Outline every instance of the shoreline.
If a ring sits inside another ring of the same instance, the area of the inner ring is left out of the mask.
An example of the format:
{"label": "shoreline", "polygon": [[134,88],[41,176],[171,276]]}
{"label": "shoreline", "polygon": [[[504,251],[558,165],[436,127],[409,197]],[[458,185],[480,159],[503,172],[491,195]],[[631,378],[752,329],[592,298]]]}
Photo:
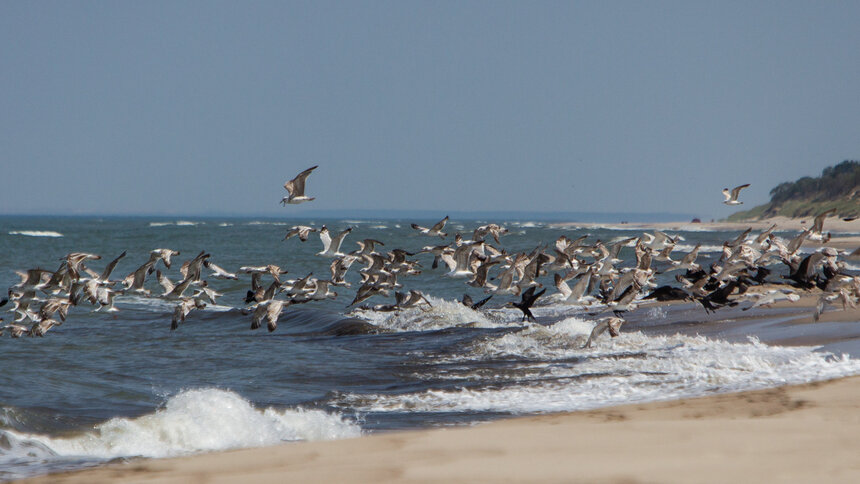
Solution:
{"label": "shoreline", "polygon": [[[607,222],[603,223],[583,222],[563,222],[547,224],[550,226],[562,228],[571,227],[603,227],[607,226],[634,230],[641,229],[658,229],[662,230],[695,231],[700,230],[715,231],[724,230],[728,231],[743,230],[750,228],[754,230],[764,230],[776,223],[777,231],[784,230],[799,231],[812,226],[814,217],[799,218],[777,217],[763,219],[738,222],[718,221],[704,221],[696,223],[689,221],[663,222]],[[860,218],[847,222],[838,217],[827,217],[823,224],[824,232],[832,232],[833,234],[849,232],[854,233],[860,233]]]}
{"label": "shoreline", "polygon": [[833,380],[679,400],[626,405],[586,411],[514,418],[472,426],[374,434],[354,439],[288,444],[272,447],[227,451],[164,459],[142,459],[73,472],[47,475],[21,481],[29,483],[59,482],[64,483],[131,482],[145,483],[200,482],[422,482],[724,482],[729,480],[779,482],[857,482],[860,478],[860,465],[855,461],[860,439],[855,430],[860,422],[860,375]]}
{"label": "shoreline", "polygon": [[[801,218],[773,217],[766,219],[738,222],[715,221],[694,223],[689,221],[683,222],[664,222],[594,223],[564,222],[547,224],[551,227],[564,229],[579,228],[610,228],[620,230],[633,230],[690,231],[714,231],[739,232],[750,228],[754,231],[766,230],[776,223],[776,231],[800,231],[813,225],[813,217]],[[851,253],[856,250],[860,249],[860,218],[847,222],[837,217],[829,217],[823,222],[824,232],[832,233],[832,239],[825,244],[808,240],[803,243],[803,247],[818,248],[827,246]]]}
{"label": "shoreline", "polygon": [[[756,220],[750,220],[739,222],[716,221],[704,222],[679,221],[673,222],[560,222],[547,224],[553,227],[603,227],[608,226],[635,229],[650,229],[685,230],[691,231],[724,229],[728,231],[752,229],[757,230],[768,229],[771,225],[776,224],[778,230],[803,230],[803,228],[812,227],[814,217],[793,218],[785,217],[772,217]],[[827,217],[824,221],[824,231],[836,233],[841,232],[855,232],[860,233],[860,218],[847,222],[838,217]]]}

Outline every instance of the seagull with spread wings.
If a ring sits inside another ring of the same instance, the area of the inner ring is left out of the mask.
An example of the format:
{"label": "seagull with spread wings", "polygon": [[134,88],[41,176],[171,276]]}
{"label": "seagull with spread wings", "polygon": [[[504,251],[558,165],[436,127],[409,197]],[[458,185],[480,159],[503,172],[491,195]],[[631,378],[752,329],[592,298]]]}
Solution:
{"label": "seagull with spread wings", "polygon": [[744,203],[740,201],[739,202],[738,197],[741,190],[750,186],[749,184],[746,184],[735,187],[730,192],[728,188],[723,188],[722,192],[725,198],[723,203],[727,205],[739,205]]}
{"label": "seagull with spread wings", "polygon": [[319,166],[317,165],[305,170],[289,181],[284,184],[284,188],[288,191],[289,195],[281,200],[281,202],[284,206],[287,204],[298,204],[316,199],[313,197],[307,197],[305,194],[305,184],[307,177]]}

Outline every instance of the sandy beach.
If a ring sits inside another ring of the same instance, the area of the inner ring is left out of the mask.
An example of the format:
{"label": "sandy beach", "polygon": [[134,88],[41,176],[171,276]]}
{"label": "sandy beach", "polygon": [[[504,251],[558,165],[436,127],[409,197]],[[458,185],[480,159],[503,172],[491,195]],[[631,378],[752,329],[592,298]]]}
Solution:
{"label": "sandy beach", "polygon": [[[652,222],[642,223],[633,222],[627,223],[583,223],[573,222],[552,224],[561,227],[597,227],[610,225],[630,229],[690,230],[721,230],[730,231],[747,229],[760,230],[766,229],[775,224],[778,230],[801,230],[812,226],[814,217],[802,218],[772,217],[766,219],[737,222],[714,221],[694,223],[689,221],[667,222],[656,223]],[[839,217],[827,217],[823,223],[825,232],[832,232],[834,236],[840,233],[860,233],[860,219],[846,221]]]}
{"label": "sandy beach", "polygon": [[25,481],[32,483],[86,483],[109,482],[161,483],[392,482],[602,482],[623,483],[656,482],[859,482],[860,468],[857,453],[860,448],[860,376],[838,380],[693,399],[623,406],[591,411],[513,419],[470,427],[381,434],[339,441],[304,443],[159,460],[140,460],[72,473],[51,475]]}
{"label": "sandy beach", "polygon": [[[799,231],[812,226],[814,217],[802,218],[773,217],[760,220],[740,222],[706,222],[696,223],[688,222],[634,223],[579,223],[575,222],[550,224],[553,226],[563,228],[614,227],[629,230],[696,231],[742,231],[750,228],[754,231],[766,230],[775,224],[778,230]],[[828,246],[850,253],[860,248],[860,219],[846,221],[838,217],[828,217],[824,223],[824,231],[832,233],[832,239],[825,244],[813,241],[804,241],[804,247],[817,247]]]}

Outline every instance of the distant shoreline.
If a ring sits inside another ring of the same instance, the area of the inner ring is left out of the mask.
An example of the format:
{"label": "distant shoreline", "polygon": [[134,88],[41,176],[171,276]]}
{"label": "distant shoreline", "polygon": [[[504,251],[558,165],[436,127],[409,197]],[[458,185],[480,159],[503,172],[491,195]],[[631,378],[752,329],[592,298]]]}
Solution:
{"label": "distant shoreline", "polygon": [[[611,228],[621,230],[633,230],[690,231],[717,231],[738,232],[751,228],[755,231],[765,230],[776,224],[776,231],[794,231],[799,232],[805,228],[811,227],[813,222],[812,217],[801,218],[774,217],[766,219],[742,222],[702,222],[698,223],[688,222],[666,222],[644,223],[639,222],[621,223],[588,223],[570,222],[549,224],[549,226],[562,229],[583,228]],[[825,244],[808,241],[804,242],[804,247],[818,247],[827,246],[850,252],[860,248],[860,219],[847,222],[837,217],[831,217],[824,220],[824,232],[832,233],[832,239]]]}
{"label": "distant shoreline", "polygon": [[[684,231],[711,230],[717,231],[722,230],[730,231],[747,229],[760,230],[766,229],[775,224],[778,230],[801,230],[812,226],[814,217],[796,218],[778,217],[764,219],[738,222],[717,221],[709,222],[676,221],[672,222],[606,222],[602,223],[592,222],[571,222],[551,223],[550,226],[562,228],[575,227],[587,228],[592,227],[597,228],[609,226],[627,229],[651,229]],[[840,233],[849,232],[860,234],[860,219],[847,222],[837,217],[829,217],[824,221],[824,232]]]}

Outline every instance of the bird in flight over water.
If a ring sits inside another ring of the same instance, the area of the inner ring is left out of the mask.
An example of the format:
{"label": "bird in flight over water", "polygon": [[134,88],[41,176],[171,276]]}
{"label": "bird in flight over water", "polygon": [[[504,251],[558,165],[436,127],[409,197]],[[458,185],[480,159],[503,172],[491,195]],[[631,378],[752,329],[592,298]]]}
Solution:
{"label": "bird in flight over water", "polygon": [[313,197],[307,197],[305,194],[305,184],[307,177],[319,166],[316,165],[307,169],[300,173],[294,178],[284,184],[284,188],[288,191],[289,195],[281,200],[281,202],[284,206],[287,204],[298,204],[316,199]]}

